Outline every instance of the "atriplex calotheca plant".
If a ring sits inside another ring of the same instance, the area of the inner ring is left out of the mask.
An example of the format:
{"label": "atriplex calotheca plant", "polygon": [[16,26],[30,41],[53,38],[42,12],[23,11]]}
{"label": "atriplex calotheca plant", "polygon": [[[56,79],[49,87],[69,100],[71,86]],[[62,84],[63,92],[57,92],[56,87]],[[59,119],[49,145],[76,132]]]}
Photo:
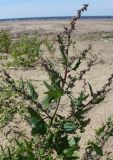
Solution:
{"label": "atriplex calotheca plant", "polygon": [[[87,57],[87,53],[91,50],[91,45],[86,49],[78,56],[71,58],[69,54],[71,45],[74,43],[72,36],[72,34],[75,29],[77,20],[80,19],[82,12],[86,11],[88,6],[86,3],[80,10],[78,10],[77,16],[74,17],[69,27],[64,27],[64,31],[57,35],[57,41],[62,58],[61,64],[63,68],[63,73],[58,72],[55,68],[54,64],[48,60],[42,59],[41,63],[43,67],[45,67],[50,79],[50,84],[44,81],[47,91],[45,92],[46,96],[42,102],[43,103],[38,103],[38,94],[35,90],[34,86],[29,81],[25,83],[22,79],[17,83],[13,80],[7,72],[3,70],[3,78],[14,95],[15,97],[14,99],[8,94],[9,90],[6,86],[5,90],[1,88],[1,92],[5,95],[6,99],[10,99],[9,109],[12,103],[15,104],[13,107],[17,105],[21,105],[20,109],[16,108],[13,113],[15,113],[18,109],[24,115],[30,125],[32,129],[32,136],[31,140],[18,141],[16,138],[15,141],[18,147],[12,148],[8,148],[5,150],[1,147],[2,151],[1,160],[9,159],[10,160],[72,160],[79,159],[79,154],[80,148],[79,143],[80,139],[80,133],[83,133],[85,130],[85,126],[91,121],[86,118],[84,114],[96,104],[97,104],[104,100],[106,93],[109,91],[108,88],[110,86],[113,79],[113,75],[109,78],[107,83],[102,87],[102,89],[94,93],[92,87],[88,82],[90,94],[86,94],[85,89],[84,90],[86,84],[85,82],[78,96],[74,96],[73,89],[76,84],[76,82],[82,80],[84,75],[88,71],[94,63],[96,59],[91,59],[87,64],[87,68],[83,70],[78,74],[76,73],[82,62]],[[91,153],[94,150],[97,154],[102,152],[99,147],[98,142],[89,142],[86,151],[88,152],[84,156],[92,156]],[[61,106],[62,100],[65,96],[67,100],[68,99],[67,103],[69,111],[68,114],[65,115],[59,112]],[[25,101],[21,103],[15,102],[15,98],[20,97]],[[5,106],[8,105],[4,99],[0,102]],[[26,110],[22,109],[24,106],[25,105]],[[27,109],[29,114],[25,113]],[[30,103],[25,103],[26,100]],[[98,155],[102,157],[102,154]],[[2,112],[4,110],[3,106]],[[5,121],[7,122],[7,117]],[[103,129],[102,131],[107,131]],[[90,100],[87,99],[90,97]],[[9,115],[9,119],[11,118]]]}

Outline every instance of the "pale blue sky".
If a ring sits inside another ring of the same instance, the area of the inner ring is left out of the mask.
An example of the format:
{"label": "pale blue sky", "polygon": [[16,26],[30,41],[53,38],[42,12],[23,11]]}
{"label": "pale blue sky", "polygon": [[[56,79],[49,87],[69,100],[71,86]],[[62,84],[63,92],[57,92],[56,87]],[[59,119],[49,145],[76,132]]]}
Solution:
{"label": "pale blue sky", "polygon": [[86,15],[90,15],[88,16],[97,15],[112,15],[113,17],[113,0],[0,0],[0,19],[3,18],[10,18],[29,17],[40,17],[45,16],[43,17],[52,16],[71,16],[75,14],[73,13],[83,5],[81,4],[88,3],[90,5],[87,13],[83,14]]}

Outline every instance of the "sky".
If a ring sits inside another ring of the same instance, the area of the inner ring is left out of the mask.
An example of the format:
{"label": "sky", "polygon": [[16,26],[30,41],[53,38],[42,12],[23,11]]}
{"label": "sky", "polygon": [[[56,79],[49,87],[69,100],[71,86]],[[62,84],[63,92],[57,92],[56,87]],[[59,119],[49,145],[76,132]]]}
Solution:
{"label": "sky", "polygon": [[89,5],[88,11],[85,14],[84,12],[84,16],[97,16],[97,15],[101,16],[105,15],[109,15],[113,16],[113,0],[0,0],[0,19],[9,18],[13,18],[32,17],[45,17],[64,16],[72,16],[74,15],[76,10],[80,8],[83,4],[88,3]]}

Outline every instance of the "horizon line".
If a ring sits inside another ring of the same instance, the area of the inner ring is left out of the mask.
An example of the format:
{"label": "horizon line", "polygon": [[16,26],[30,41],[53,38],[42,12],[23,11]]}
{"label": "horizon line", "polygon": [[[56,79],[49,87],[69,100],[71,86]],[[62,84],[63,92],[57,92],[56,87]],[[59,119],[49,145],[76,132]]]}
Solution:
{"label": "horizon line", "polygon": [[[20,17],[6,18],[0,18],[0,21],[5,20],[16,20],[29,19],[46,19],[51,18],[52,19],[59,18],[63,19],[61,18],[68,18],[66,19],[71,18],[75,17],[73,16],[38,16],[40,17],[36,16],[38,17],[34,16],[30,16],[32,17]],[[107,17],[113,17],[113,15],[87,15],[85,16],[81,16],[81,18],[86,18],[84,17],[89,18],[87,17],[91,18],[89,17],[96,17],[94,18],[98,17],[102,17],[100,18],[104,17],[102,18]]]}

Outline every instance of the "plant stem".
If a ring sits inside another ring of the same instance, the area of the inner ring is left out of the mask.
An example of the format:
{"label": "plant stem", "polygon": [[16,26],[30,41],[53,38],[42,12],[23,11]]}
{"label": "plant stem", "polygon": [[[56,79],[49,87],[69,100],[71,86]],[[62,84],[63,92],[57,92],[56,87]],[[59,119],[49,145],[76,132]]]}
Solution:
{"label": "plant stem", "polygon": [[[75,29],[75,25],[77,20],[80,19],[81,15],[81,12],[84,12],[85,9],[86,11],[88,6],[87,4],[80,10],[78,10],[78,12],[77,17],[75,17],[73,18],[71,23],[70,25],[70,29],[69,29],[66,27],[64,27],[65,31],[61,34],[57,35],[58,39],[59,47],[61,51],[62,54],[62,50],[63,48],[63,53],[64,55],[64,52],[67,57],[66,61],[65,68],[64,76],[61,88],[62,88],[63,91],[64,89],[64,87],[66,82],[68,71],[68,65],[69,61],[68,63],[69,50],[71,43],[71,34]],[[58,111],[61,99],[61,96],[57,101],[57,103],[55,111],[51,119],[50,124],[50,129],[52,125],[56,115],[57,111]],[[67,38],[67,44],[63,43],[63,36],[64,38],[66,34]],[[67,47],[66,49],[64,48]]]}
{"label": "plant stem", "polygon": [[[67,39],[68,43],[66,52],[67,56],[67,63],[66,64],[64,76],[61,88],[62,88],[63,91],[67,77],[68,69],[68,58],[70,43],[70,36],[71,32],[68,32],[68,41]],[[50,125],[50,129],[52,125],[56,115],[57,111],[58,111],[61,99],[61,97],[60,97],[57,102],[56,110],[55,111],[51,120]]]}
{"label": "plant stem", "polygon": [[[61,97],[60,97],[57,102],[56,110],[55,111],[51,120],[50,125],[50,129],[52,125],[55,117],[58,110],[61,99]],[[62,87],[62,91],[64,88],[67,77],[68,69],[68,61],[65,68],[64,79],[63,77]],[[69,48],[68,46],[68,50],[69,52]],[[68,53],[67,56],[68,58]]]}
{"label": "plant stem", "polygon": [[61,99],[61,97],[60,97],[57,102],[56,110],[55,111],[51,119],[50,124],[50,129],[52,125],[55,117],[58,110]]}

